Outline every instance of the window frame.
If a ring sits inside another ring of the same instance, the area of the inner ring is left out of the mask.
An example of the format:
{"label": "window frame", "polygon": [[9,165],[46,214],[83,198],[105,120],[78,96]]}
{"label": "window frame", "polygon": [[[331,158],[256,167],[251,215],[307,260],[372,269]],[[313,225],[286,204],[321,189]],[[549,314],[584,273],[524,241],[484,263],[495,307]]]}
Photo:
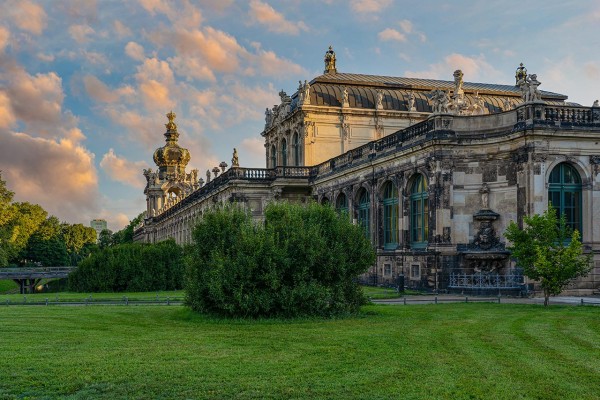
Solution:
{"label": "window frame", "polygon": [[399,226],[398,222],[399,206],[399,199],[397,187],[392,181],[388,181],[384,186],[383,191],[383,201],[383,243],[384,249],[389,250],[396,249],[399,244]]}
{"label": "window frame", "polygon": [[[572,164],[565,162],[561,162],[553,168],[548,177],[548,203],[552,205],[556,210],[559,218],[564,214],[566,218],[566,222],[568,227],[573,230],[577,229],[583,238],[583,230],[582,181],[581,176],[577,170]],[[568,197],[571,197],[569,206],[566,205]],[[567,182],[567,180],[573,180],[574,177],[576,182]],[[571,174],[570,179],[568,179],[567,173]]]}
{"label": "window frame", "polygon": [[416,248],[426,248],[428,244],[429,228],[429,214],[428,189],[428,184],[424,174],[418,174],[414,179],[411,185],[411,190],[409,199],[410,225],[410,239],[411,247]]}

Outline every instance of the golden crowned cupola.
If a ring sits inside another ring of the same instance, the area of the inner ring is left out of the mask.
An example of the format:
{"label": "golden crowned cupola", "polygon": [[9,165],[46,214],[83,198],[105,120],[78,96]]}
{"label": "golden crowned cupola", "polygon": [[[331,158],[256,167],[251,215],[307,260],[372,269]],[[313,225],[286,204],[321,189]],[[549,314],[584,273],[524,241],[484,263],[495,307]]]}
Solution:
{"label": "golden crowned cupola", "polygon": [[168,121],[164,135],[166,139],[166,144],[154,151],[153,159],[158,168],[155,172],[150,168],[143,171],[145,177],[147,182],[144,192],[147,200],[147,216],[154,216],[162,210],[168,208],[177,203],[201,186],[198,179],[198,170],[194,169],[186,174],[186,167],[190,159],[190,155],[189,151],[178,144],[179,134],[177,130],[177,126],[174,121],[176,114],[171,111],[167,115]]}

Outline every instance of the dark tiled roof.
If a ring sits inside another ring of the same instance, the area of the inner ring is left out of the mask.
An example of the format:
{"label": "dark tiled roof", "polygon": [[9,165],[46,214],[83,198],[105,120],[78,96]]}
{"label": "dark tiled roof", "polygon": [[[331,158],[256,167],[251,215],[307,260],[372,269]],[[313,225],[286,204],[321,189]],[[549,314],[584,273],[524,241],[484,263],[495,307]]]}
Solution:
{"label": "dark tiled roof", "polygon": [[[335,85],[353,85],[383,88],[404,89],[416,91],[430,91],[435,89],[450,90],[454,90],[454,81],[449,81],[428,79],[397,77],[344,73],[336,73],[334,74],[323,74],[313,79],[310,83],[312,85],[316,83],[329,83]],[[520,91],[518,87],[513,85],[490,84],[482,83],[464,82],[463,89],[467,92],[472,92],[479,91],[480,95],[488,94],[488,95],[511,96],[520,97]],[[541,90],[543,100],[566,100],[568,96],[560,94]]]}
{"label": "dark tiled roof", "polygon": [[[358,85],[356,81],[351,84],[337,84],[340,82],[319,82],[317,77],[311,84],[310,95],[310,104],[320,106],[341,107],[342,92],[345,86],[348,91],[349,108],[375,109],[376,103],[377,89],[383,93],[382,105],[384,110],[408,111],[408,98],[411,91],[416,99],[414,105],[417,112],[433,112],[427,94],[435,87],[419,88],[386,86],[363,85]],[[514,106],[523,102],[519,92],[500,92],[496,91],[492,93],[486,90],[478,90],[480,95],[489,114],[504,111],[504,101],[508,100]],[[561,98],[542,96],[548,104],[565,104]],[[466,89],[465,98],[469,104],[474,104],[474,91]],[[292,109],[297,107],[297,92],[293,96]]]}

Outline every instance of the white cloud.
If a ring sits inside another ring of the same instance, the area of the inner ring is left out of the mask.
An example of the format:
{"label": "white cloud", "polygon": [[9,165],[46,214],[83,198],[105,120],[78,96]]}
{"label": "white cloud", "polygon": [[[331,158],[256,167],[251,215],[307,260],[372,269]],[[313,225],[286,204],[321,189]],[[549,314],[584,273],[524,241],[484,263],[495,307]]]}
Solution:
{"label": "white cloud", "polygon": [[464,74],[464,80],[471,82],[483,81],[494,82],[503,75],[489,63],[487,61],[484,55],[474,56],[466,56],[458,53],[454,53],[445,57],[443,62],[429,65],[428,70],[416,71],[405,71],[405,77],[426,78],[452,80],[452,74],[457,69],[461,69]]}
{"label": "white cloud", "polygon": [[407,40],[406,35],[394,29],[390,28],[386,28],[386,29],[380,32],[379,32],[378,36],[380,40],[387,41],[393,41],[406,42]]}
{"label": "white cloud", "polygon": [[361,14],[374,14],[379,13],[389,6],[392,2],[392,0],[351,0],[350,4],[352,11]]}
{"label": "white cloud", "polygon": [[6,28],[2,26],[0,26],[0,54],[4,52],[5,49],[9,42],[10,36],[10,31]]}
{"label": "white cloud", "polygon": [[194,6],[189,0],[181,0],[175,7],[166,0],[138,0],[140,4],[145,9],[153,15],[158,14],[163,14],[168,18],[170,22],[182,28],[193,29],[200,26],[202,19],[202,15],[199,9]]}
{"label": "white cloud", "polygon": [[144,187],[145,179],[142,174],[143,168],[148,168],[148,164],[143,161],[132,162],[122,157],[117,156],[112,148],[110,148],[108,153],[104,154],[99,166],[104,170],[111,179],[140,189]]}
{"label": "white cloud", "polygon": [[71,25],[68,30],[70,35],[76,42],[80,44],[85,43],[89,41],[89,37],[95,33],[94,29],[87,25]]}
{"label": "white cloud", "polygon": [[45,11],[42,6],[29,0],[10,0],[4,4],[4,11],[10,20],[14,22],[17,27],[22,30],[35,35],[41,35],[47,25],[47,16]]}
{"label": "white cloud", "polygon": [[403,19],[405,20],[402,20],[398,23],[403,31],[404,32],[408,34],[412,33],[413,29],[413,25],[411,21],[409,20]]}
{"label": "white cloud", "polygon": [[241,167],[245,167],[264,168],[266,163],[265,158],[265,152],[264,141],[255,137],[250,138],[246,138],[242,140],[240,147],[238,150],[239,158]]}
{"label": "white cloud", "polygon": [[121,100],[124,97],[132,98],[135,94],[135,90],[131,86],[127,85],[123,86],[116,90],[112,90],[96,77],[91,75],[87,75],[83,77],[84,87],[88,95],[96,101],[107,103],[114,103]]}
{"label": "white cloud", "polygon": [[249,15],[251,23],[257,23],[266,27],[268,31],[278,33],[297,35],[302,31],[306,31],[309,29],[303,21],[293,22],[286,19],[284,15],[277,11],[270,5],[259,0],[251,0],[250,5]]}
{"label": "white cloud", "polygon": [[125,54],[134,60],[138,61],[142,61],[145,59],[144,50],[143,46],[135,42],[129,41],[125,47]]}
{"label": "white cloud", "polygon": [[120,21],[116,19],[113,23],[113,27],[115,34],[116,32],[117,37],[121,38],[128,37],[132,35],[132,30]]}

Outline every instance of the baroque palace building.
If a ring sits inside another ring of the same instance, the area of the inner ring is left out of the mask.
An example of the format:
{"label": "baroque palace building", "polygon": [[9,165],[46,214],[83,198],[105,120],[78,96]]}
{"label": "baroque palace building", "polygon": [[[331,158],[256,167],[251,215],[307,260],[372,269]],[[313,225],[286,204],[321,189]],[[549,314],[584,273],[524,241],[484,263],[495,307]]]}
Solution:
{"label": "baroque palace building", "polygon": [[153,153],[158,170],[146,170],[147,217],[135,231],[135,241],[152,242],[173,238],[179,243],[189,242],[194,224],[208,210],[228,202],[239,203],[259,219],[267,202],[284,200],[304,203],[312,199],[347,213],[353,222],[360,225],[377,250],[377,262],[362,279],[375,284],[391,284],[403,280],[406,287],[436,290],[517,292],[523,290],[526,283],[505,247],[503,233],[511,220],[522,225],[524,216],[544,212],[549,202],[566,215],[569,226],[580,231],[585,250],[594,254],[594,270],[574,284],[571,291],[586,294],[600,289],[600,106],[597,100],[591,107],[567,102],[566,95],[540,90],[540,82],[521,65],[516,69],[514,86],[463,82],[463,72],[456,70],[451,81],[354,74],[337,72],[335,51],[330,47],[325,56],[325,73],[302,83],[291,97],[281,90],[279,104],[266,109],[264,132],[266,168],[241,168],[235,148],[230,168],[224,161],[200,178],[197,170],[185,171],[191,154],[177,144],[178,134],[172,111],[167,116],[166,144]]}

